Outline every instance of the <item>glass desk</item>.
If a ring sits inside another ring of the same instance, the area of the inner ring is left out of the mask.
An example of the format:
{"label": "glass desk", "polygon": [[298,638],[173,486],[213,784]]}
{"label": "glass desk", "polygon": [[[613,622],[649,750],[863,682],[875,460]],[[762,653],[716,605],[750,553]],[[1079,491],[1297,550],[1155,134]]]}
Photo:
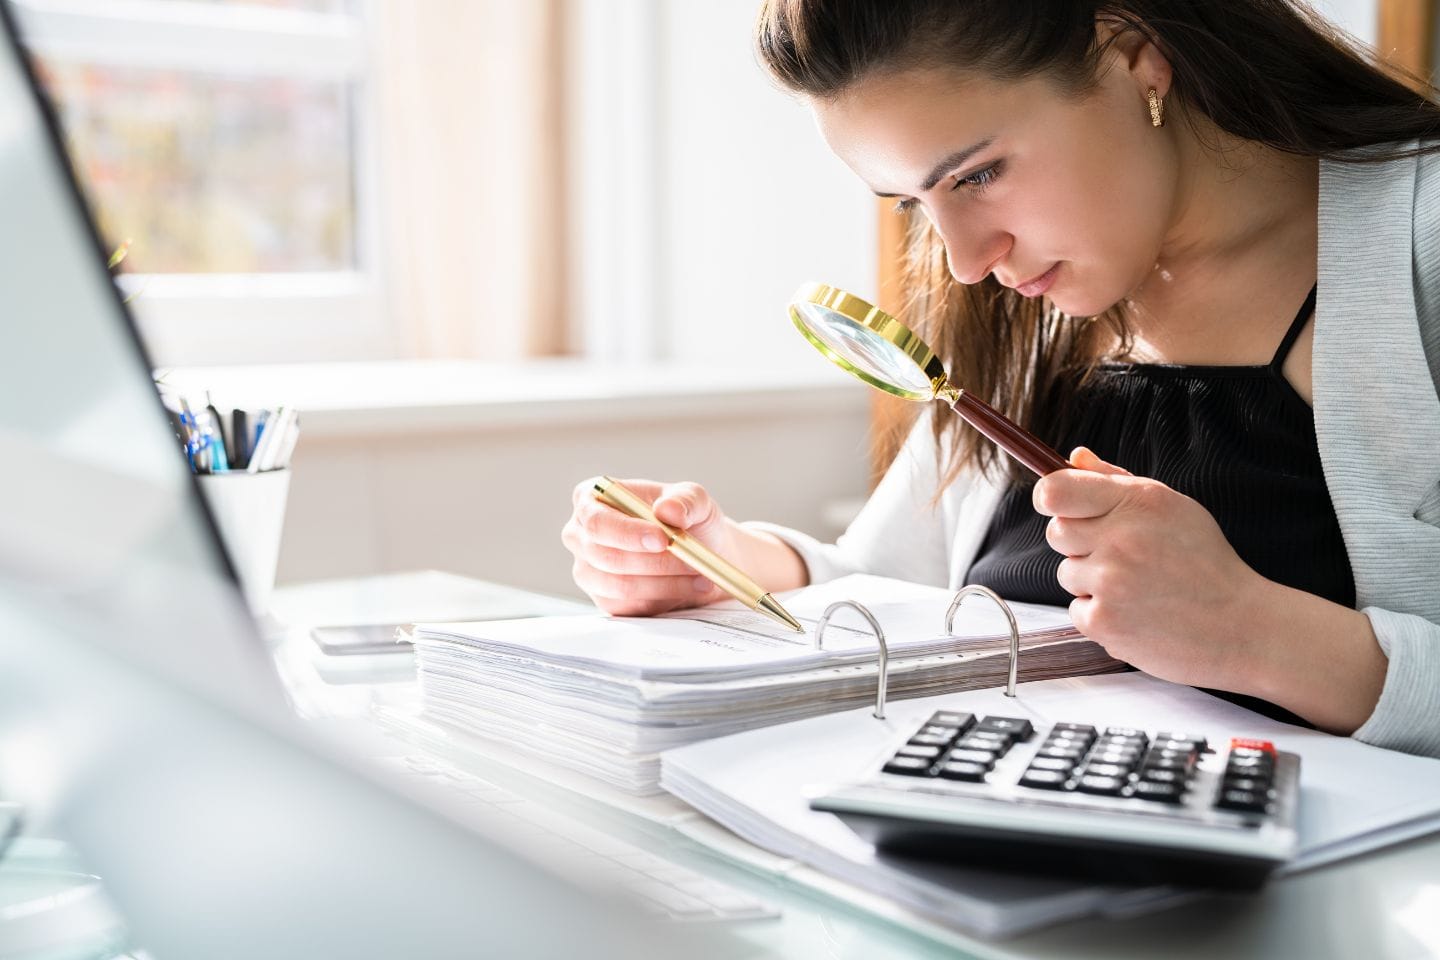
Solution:
{"label": "glass desk", "polygon": [[[288,627],[271,631],[276,660],[297,709],[352,749],[382,762],[422,751],[442,756],[482,778],[674,862],[736,886],[781,908],[779,918],[723,923],[722,954],[740,957],[853,958],[867,960],[968,956],[983,958],[1246,958],[1399,958],[1440,955],[1440,835],[1273,882],[1254,895],[1203,895],[1163,911],[1133,918],[1076,921],[997,942],[918,932],[901,915],[883,916],[857,905],[854,891],[816,875],[797,883],[798,872],[810,869],[774,856],[730,835],[672,798],[631,801],[597,798],[592,782],[491,747],[481,756],[459,741],[424,741],[423,730],[385,720],[413,712],[418,695],[412,667],[387,668],[370,678],[357,671],[339,676],[315,662],[322,655],[309,637],[310,625],[455,618],[454,604],[477,604],[497,617],[585,612],[592,608],[570,601],[430,571],[287,587],[276,591],[275,614]],[[485,616],[472,605],[469,618]],[[84,956],[116,956],[103,951]]]}

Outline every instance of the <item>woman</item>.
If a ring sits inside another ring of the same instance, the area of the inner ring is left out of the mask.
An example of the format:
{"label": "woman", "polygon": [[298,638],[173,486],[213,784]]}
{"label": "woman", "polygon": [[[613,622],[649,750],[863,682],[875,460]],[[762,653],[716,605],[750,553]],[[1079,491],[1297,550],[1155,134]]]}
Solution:
{"label": "woman", "polygon": [[[859,518],[834,546],[779,527],[733,523],[696,484],[640,484],[661,520],[689,529],[776,592],[858,570],[951,586],[982,581],[1012,598],[1068,604],[1078,627],[1115,656],[1159,677],[1264,699],[1319,727],[1392,748],[1440,756],[1440,156],[1440,108],[1364,61],[1298,1],[1128,0],[1034,4],[1000,0],[767,0],[756,28],[761,61],[810,107],[829,146],[868,186],[914,217],[911,312],[956,379],[1071,456],[1073,466],[1032,483],[956,417],[920,424]],[[717,591],[665,553],[657,529],[592,503],[581,484],[563,539],[575,556],[575,581],[612,614],[647,614],[717,599]]]}

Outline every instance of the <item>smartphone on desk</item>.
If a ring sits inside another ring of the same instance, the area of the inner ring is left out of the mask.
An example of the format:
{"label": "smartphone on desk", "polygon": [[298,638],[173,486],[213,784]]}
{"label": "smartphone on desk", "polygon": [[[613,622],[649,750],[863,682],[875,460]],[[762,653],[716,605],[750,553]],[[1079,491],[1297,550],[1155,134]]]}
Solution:
{"label": "smartphone on desk", "polygon": [[328,656],[342,656],[398,654],[413,654],[413,645],[409,640],[396,638],[398,633],[411,624],[391,623],[351,625],[319,626],[312,628],[311,636],[321,652]]}

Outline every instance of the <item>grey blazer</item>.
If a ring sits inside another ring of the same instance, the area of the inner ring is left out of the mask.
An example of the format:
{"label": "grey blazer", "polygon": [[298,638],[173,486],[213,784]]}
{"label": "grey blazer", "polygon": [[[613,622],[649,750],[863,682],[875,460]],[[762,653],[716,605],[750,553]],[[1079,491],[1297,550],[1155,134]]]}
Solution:
{"label": "grey blazer", "polygon": [[1368,616],[1390,663],[1377,710],[1355,734],[1357,740],[1440,757],[1440,394],[1440,158],[1432,155],[1375,165],[1330,163],[1321,166],[1319,223],[1319,283],[1313,353],[1314,411],[1321,459],[1354,574],[1358,607]]}
{"label": "grey blazer", "polygon": [[[1440,156],[1372,164],[1322,162],[1320,177],[1318,287],[1313,353],[1313,392],[1317,439],[1327,482],[1352,564],[1358,607],[1368,616],[1390,664],[1377,709],[1353,736],[1379,746],[1440,757],[1440,386]],[[849,530],[832,545],[795,531],[767,524],[752,524],[782,538],[803,556],[813,583],[860,571],[956,588],[962,585],[1000,500],[1000,488],[975,475],[962,476],[931,505],[942,459],[923,416],[902,451]]]}

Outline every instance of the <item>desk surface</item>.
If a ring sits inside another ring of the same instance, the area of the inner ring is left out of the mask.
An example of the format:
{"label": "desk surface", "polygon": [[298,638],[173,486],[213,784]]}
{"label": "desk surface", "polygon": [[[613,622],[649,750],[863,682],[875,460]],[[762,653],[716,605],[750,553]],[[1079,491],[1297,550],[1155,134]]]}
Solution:
{"label": "desk surface", "polygon": [[[477,774],[566,810],[675,860],[744,887],[782,906],[782,919],[728,925],[745,956],[899,958],[972,956],[1045,958],[1206,957],[1404,958],[1440,955],[1440,837],[1433,837],[1277,881],[1254,895],[1206,895],[1164,911],[1130,919],[1074,921],[996,944],[955,938],[943,944],[820,895],[720,858],[713,850],[603,805],[529,772],[482,762]],[[454,606],[477,603],[497,616],[559,614],[588,609],[573,602],[437,573],[418,573],[281,588],[275,596],[275,614],[293,627],[276,648],[278,662],[301,711],[330,723],[352,725],[358,748],[382,755],[415,749],[380,734],[370,717],[377,704],[399,703],[415,696],[413,674],[391,674],[376,683],[354,675],[341,684],[325,679],[313,666],[318,653],[308,639],[308,625],[451,618]],[[735,839],[735,850],[762,863],[766,855]]]}

